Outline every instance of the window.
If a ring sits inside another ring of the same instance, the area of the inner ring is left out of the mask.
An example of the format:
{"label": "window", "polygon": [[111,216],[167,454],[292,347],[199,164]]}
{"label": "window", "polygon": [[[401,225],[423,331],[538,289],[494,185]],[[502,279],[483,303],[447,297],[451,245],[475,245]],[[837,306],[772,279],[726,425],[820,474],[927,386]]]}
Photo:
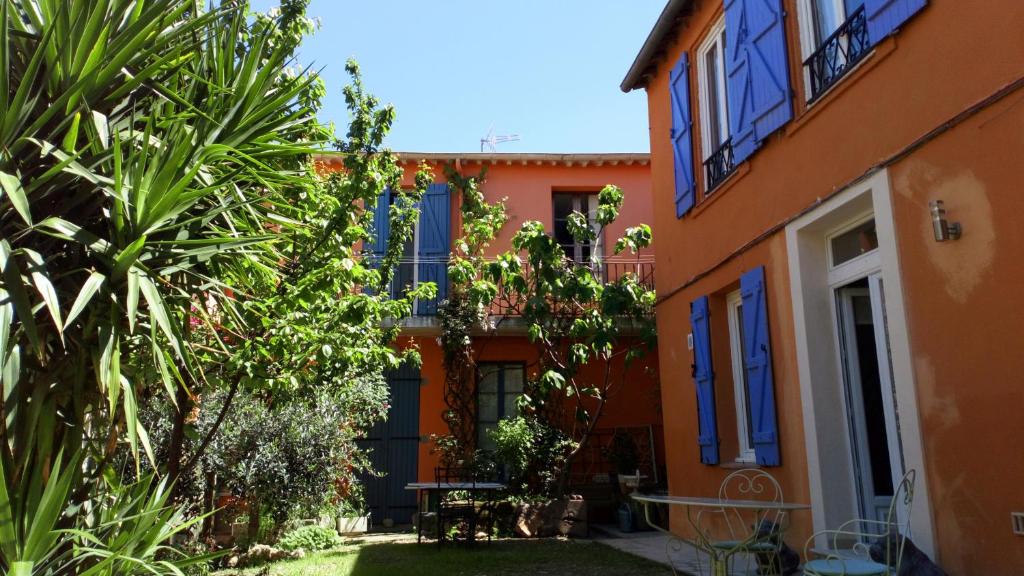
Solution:
{"label": "window", "polygon": [[727,304],[730,342],[730,352],[736,410],[737,434],[739,453],[736,460],[742,462],[752,462],[756,461],[753,439],[753,428],[751,416],[749,389],[747,385],[744,361],[746,354],[744,347],[743,318],[743,306],[741,292],[737,290],[727,295],[726,300]]}
{"label": "window", "polygon": [[553,193],[553,215],[555,240],[563,247],[567,257],[578,263],[589,264],[593,255],[600,257],[600,238],[593,242],[577,242],[570,233],[568,223],[570,215],[574,212],[579,212],[585,216],[589,225],[596,231],[597,227],[595,221],[598,205],[598,199],[596,194],[582,193]]}
{"label": "window", "polygon": [[831,265],[835,267],[874,250],[878,248],[878,242],[875,221],[871,218],[829,238],[829,248],[831,255]]}
{"label": "window", "polygon": [[703,161],[705,173],[705,194],[709,193],[733,171],[733,160],[729,125],[727,87],[725,64],[726,45],[725,22],[723,17],[712,29],[707,38],[698,50],[698,81],[700,94]]}
{"label": "window", "polygon": [[[409,290],[415,288],[418,282],[418,275],[417,256],[419,252],[419,227],[418,222],[414,227],[414,235],[407,240],[403,246],[401,258],[391,283],[391,298],[400,298]],[[396,195],[391,195],[389,201],[392,205],[397,199]],[[416,309],[415,303],[413,309]]]}
{"label": "window", "polygon": [[518,415],[517,401],[524,391],[525,369],[523,363],[480,363],[478,367],[477,392],[477,442],[480,449],[492,450],[496,447],[488,432],[496,429],[499,421],[503,419],[514,418]]}
{"label": "window", "polygon": [[801,36],[805,60],[805,79],[808,91],[808,101],[814,101],[852,68],[869,51],[870,45],[863,0],[801,0],[799,6],[801,14]]}

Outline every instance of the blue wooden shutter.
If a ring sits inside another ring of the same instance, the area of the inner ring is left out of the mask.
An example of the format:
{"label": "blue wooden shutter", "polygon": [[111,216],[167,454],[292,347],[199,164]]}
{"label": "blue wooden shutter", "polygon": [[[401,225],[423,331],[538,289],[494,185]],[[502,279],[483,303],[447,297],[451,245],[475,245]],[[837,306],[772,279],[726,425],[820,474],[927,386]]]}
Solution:
{"label": "blue wooden shutter", "polygon": [[708,297],[703,296],[691,303],[691,325],[693,337],[693,348],[694,362],[692,371],[696,389],[698,417],[698,443],[700,447],[701,462],[705,464],[717,464],[719,460],[719,442],[717,432],[717,424],[714,389],[714,377],[711,350]]}
{"label": "blue wooden shutter", "polygon": [[450,197],[448,184],[431,184],[423,197],[419,225],[419,247],[417,255],[418,282],[434,282],[437,286],[437,298],[432,300],[419,300],[417,313],[421,315],[432,315],[437,313],[438,303],[447,297],[447,263],[450,245]]}
{"label": "blue wooden shutter", "polygon": [[894,32],[905,22],[927,4],[927,0],[864,0],[868,31],[868,36],[872,44],[876,44]]}
{"label": "blue wooden shutter", "polygon": [[695,202],[695,189],[692,135],[692,117],[690,106],[688,75],[689,68],[687,55],[684,51],[675,67],[670,72],[670,95],[672,114],[672,128],[670,134],[674,154],[675,182],[675,199],[677,218],[680,218],[692,208]]}
{"label": "blue wooden shutter", "polygon": [[727,51],[726,62],[730,125],[734,161],[737,165],[751,155],[764,139],[791,119],[792,114],[785,30],[781,0],[725,0],[725,10]]}
{"label": "blue wooden shutter", "polygon": [[759,465],[776,466],[780,464],[780,454],[773,381],[772,360],[767,312],[764,267],[759,267],[744,274],[741,278],[741,293],[743,309],[744,365],[751,414],[752,432],[756,460]]}

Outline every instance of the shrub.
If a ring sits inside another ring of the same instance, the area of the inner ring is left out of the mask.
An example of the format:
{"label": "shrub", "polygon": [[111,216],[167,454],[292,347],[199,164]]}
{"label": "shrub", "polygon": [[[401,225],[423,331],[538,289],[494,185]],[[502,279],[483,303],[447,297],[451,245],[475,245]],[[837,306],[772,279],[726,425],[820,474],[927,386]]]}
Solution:
{"label": "shrub", "polygon": [[492,456],[495,464],[506,472],[510,493],[515,496],[525,496],[530,497],[550,494],[555,490],[558,479],[557,471],[564,463],[567,455],[575,449],[575,443],[560,431],[534,418],[520,416],[513,419],[502,420],[490,435],[495,444],[495,449]]}
{"label": "shrub", "polygon": [[307,551],[315,551],[329,549],[342,544],[342,538],[331,528],[310,525],[297,528],[289,532],[278,542],[278,546],[282,549],[291,551],[301,549]]}

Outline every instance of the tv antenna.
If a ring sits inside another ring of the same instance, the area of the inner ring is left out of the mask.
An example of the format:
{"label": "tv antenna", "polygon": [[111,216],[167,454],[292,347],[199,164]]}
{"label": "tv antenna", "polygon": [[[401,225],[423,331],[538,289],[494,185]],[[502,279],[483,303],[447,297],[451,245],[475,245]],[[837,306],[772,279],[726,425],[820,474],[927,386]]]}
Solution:
{"label": "tv antenna", "polygon": [[520,138],[518,134],[500,135],[494,135],[493,124],[485,137],[481,138],[480,143],[480,151],[483,152],[488,151],[493,152],[497,152],[497,145],[509,142],[520,141]]}

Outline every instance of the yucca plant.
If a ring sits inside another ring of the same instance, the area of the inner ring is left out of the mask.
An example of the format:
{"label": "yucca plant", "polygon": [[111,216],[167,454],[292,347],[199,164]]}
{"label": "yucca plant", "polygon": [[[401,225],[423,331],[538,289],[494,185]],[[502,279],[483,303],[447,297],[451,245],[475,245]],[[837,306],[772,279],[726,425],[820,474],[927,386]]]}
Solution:
{"label": "yucca plant", "polygon": [[[148,436],[138,417],[138,405],[158,389],[173,401],[194,403],[198,389],[246,380],[295,382],[297,374],[350,374],[398,357],[384,345],[393,332],[379,330],[379,317],[407,314],[408,304],[360,294],[336,302],[322,296],[349,293],[357,283],[386,285],[389,273],[365,270],[352,260],[355,245],[366,238],[366,216],[352,207],[374,199],[384,185],[399,186],[400,171],[393,157],[377,150],[394,114],[362,94],[358,82],[348,94],[354,121],[343,148],[349,155],[346,174],[325,178],[314,173],[309,157],[324,145],[329,133],[316,121],[317,76],[291,68],[306,0],[289,1],[279,18],[249,18],[247,3],[227,1],[211,7],[201,0],[0,0],[0,377],[4,389],[0,409],[0,572],[15,574],[85,574],[178,573],[181,562],[154,559],[169,536],[189,524],[169,507],[169,488],[141,472],[145,454],[156,469]],[[110,476],[109,463],[123,443],[133,452],[138,484],[123,485]],[[329,360],[324,345],[333,339],[327,329],[343,335],[342,342],[374,337],[359,353]],[[413,198],[395,207],[392,217],[407,222]],[[303,342],[290,323],[312,340],[314,353],[297,354]],[[410,229],[396,226],[398,246]]]}

